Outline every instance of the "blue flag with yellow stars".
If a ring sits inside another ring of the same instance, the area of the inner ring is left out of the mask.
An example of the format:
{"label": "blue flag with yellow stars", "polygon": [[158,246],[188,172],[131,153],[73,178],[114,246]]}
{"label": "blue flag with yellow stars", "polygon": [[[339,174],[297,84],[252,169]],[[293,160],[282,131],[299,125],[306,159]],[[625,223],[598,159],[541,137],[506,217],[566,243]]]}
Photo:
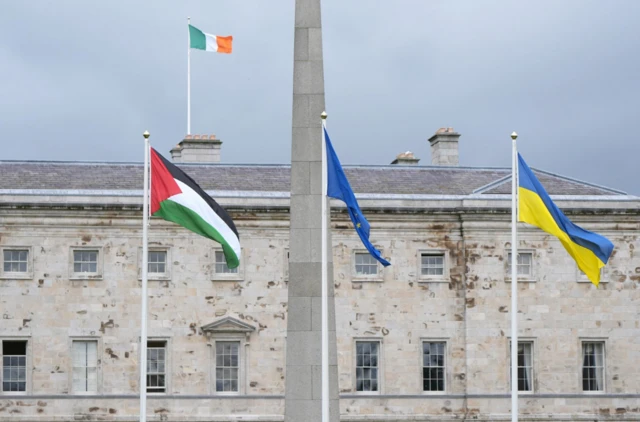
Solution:
{"label": "blue flag with yellow stars", "polygon": [[343,201],[347,205],[348,213],[363,244],[372,256],[385,266],[389,266],[391,264],[382,257],[380,252],[373,246],[369,240],[370,230],[370,225],[364,216],[363,216],[352,189],[348,181],[338,158],[333,148],[329,137],[325,127],[323,130],[326,144],[327,174],[327,196],[333,198]]}

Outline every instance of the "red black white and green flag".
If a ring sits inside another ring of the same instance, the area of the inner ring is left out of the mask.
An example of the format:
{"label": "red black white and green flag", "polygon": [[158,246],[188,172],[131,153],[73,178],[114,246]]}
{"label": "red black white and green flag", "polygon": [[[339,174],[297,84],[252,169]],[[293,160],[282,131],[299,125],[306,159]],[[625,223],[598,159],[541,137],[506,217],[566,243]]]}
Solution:
{"label": "red black white and green flag", "polygon": [[227,267],[232,268],[238,267],[240,258],[240,250],[239,236],[233,220],[225,210],[208,195],[204,191],[194,180],[177,167],[171,163],[151,147],[151,196],[150,207],[152,215],[178,224],[193,232],[213,240],[221,244],[226,259]]}

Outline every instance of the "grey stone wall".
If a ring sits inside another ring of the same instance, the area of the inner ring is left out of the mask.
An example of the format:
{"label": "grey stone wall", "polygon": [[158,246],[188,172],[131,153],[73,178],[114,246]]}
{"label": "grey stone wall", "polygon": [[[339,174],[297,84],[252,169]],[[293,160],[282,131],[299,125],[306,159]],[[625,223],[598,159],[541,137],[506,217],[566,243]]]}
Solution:
{"label": "grey stone wall", "polygon": [[[496,420],[509,418],[508,356],[510,285],[504,281],[506,251],[510,248],[509,215],[504,208],[445,210],[437,200],[409,208],[400,202],[373,210],[366,200],[373,241],[392,262],[378,280],[362,281],[353,276],[353,252],[363,249],[343,212],[334,207],[333,246],[341,420],[350,421],[415,421],[459,419]],[[30,341],[29,390],[26,396],[0,396],[0,421],[135,420],[137,412],[140,285],[139,278],[140,219],[137,207],[115,206],[100,210],[74,206],[40,209],[10,205],[7,196],[1,210],[0,246],[30,246],[33,258],[33,277],[26,279],[0,279],[1,338],[27,337]],[[151,245],[170,247],[172,279],[149,282],[150,336],[169,339],[169,394],[149,397],[149,420],[191,421],[220,420],[283,421],[284,410],[287,309],[286,251],[289,233],[287,209],[253,209],[245,199],[245,209],[236,204],[233,212],[242,238],[244,275],[236,281],[212,280],[212,243],[166,222],[152,220]],[[521,395],[522,420],[640,420],[640,256],[640,218],[637,210],[613,211],[591,216],[596,203],[583,203],[588,212],[570,216],[574,221],[609,237],[617,246],[600,288],[581,282],[573,261],[555,239],[534,228],[522,227],[520,247],[534,252],[534,282],[519,283],[520,337],[534,341],[534,393]],[[232,398],[213,394],[210,340],[199,327],[229,316],[256,327],[247,339],[244,392]],[[70,343],[72,336],[97,338],[100,346],[101,389],[98,396],[70,395]],[[382,340],[381,389],[380,394],[363,396],[354,391],[354,342],[358,337]],[[447,341],[447,389],[444,395],[422,393],[420,341],[431,337]],[[593,338],[606,341],[606,392],[587,395],[580,390],[580,340]],[[99,247],[103,254],[103,277],[98,280],[69,280],[69,253],[73,246]],[[441,282],[420,281],[417,264],[420,250],[442,250],[448,254],[448,280]]]}

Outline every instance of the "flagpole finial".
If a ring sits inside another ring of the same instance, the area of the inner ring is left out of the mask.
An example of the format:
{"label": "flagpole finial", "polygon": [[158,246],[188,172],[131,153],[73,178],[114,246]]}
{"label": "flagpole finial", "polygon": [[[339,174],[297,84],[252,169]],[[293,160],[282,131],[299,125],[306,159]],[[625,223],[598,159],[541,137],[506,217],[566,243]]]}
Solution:
{"label": "flagpole finial", "polygon": [[518,135],[515,131],[513,132],[512,132],[511,136],[512,140],[516,140],[518,136]]}
{"label": "flagpole finial", "polygon": [[326,120],[327,119],[327,115],[326,111],[323,111],[321,114],[321,118],[322,120]]}
{"label": "flagpole finial", "polygon": [[150,137],[150,133],[147,131],[146,130],[143,134],[143,136],[146,140],[147,139]]}

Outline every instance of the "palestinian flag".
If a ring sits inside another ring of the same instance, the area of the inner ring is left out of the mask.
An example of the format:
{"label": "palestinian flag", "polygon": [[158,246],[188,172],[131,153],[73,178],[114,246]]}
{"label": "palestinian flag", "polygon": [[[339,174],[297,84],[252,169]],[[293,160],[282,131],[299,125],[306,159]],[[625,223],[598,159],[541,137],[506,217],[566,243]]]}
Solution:
{"label": "palestinian flag", "polygon": [[150,153],[151,157],[151,214],[176,223],[198,234],[211,239],[221,244],[229,268],[238,268],[240,257],[240,250],[239,235],[232,219],[226,211],[208,195],[204,191],[194,180],[177,167],[171,163],[151,147]]}

